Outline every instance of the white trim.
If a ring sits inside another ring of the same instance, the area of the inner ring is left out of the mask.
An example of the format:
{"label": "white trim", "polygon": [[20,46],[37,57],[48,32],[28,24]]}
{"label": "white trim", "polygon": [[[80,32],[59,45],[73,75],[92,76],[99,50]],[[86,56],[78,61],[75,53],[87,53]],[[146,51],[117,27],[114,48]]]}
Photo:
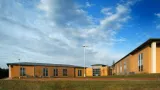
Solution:
{"label": "white trim", "polygon": [[152,42],[151,47],[151,73],[156,73],[156,42]]}
{"label": "white trim", "polygon": [[12,78],[11,73],[11,65],[9,65],[9,78]]}

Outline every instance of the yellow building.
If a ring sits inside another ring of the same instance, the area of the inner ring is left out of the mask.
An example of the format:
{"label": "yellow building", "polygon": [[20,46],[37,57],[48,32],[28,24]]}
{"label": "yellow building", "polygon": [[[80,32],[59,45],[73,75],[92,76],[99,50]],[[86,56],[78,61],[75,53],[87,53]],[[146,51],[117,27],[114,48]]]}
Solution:
{"label": "yellow building", "polygon": [[60,64],[56,64],[40,63],[25,62],[21,62],[19,63],[10,63],[6,64],[9,66],[9,78],[21,77],[25,77],[23,78],[28,77],[83,77],[84,71],[84,67],[72,65]]}
{"label": "yellow building", "polygon": [[91,67],[86,69],[86,76],[108,76],[108,70],[109,72],[108,66],[101,64],[95,64],[90,66],[93,66]]}
{"label": "yellow building", "polygon": [[52,78],[57,77],[84,77],[84,68],[85,70],[86,76],[107,76],[108,74],[108,67],[106,65],[98,64],[92,65],[92,67],[90,68],[86,68],[79,66],[71,65],[61,64],[57,64],[41,63],[24,62],[19,62],[21,63],[9,63],[7,64],[9,68],[9,78],[23,77],[24,78],[29,77],[27,78],[36,77],[38,78],[39,77],[43,78],[44,77]]}
{"label": "yellow building", "polygon": [[160,39],[150,39],[148,40],[141,45],[135,49],[118,61],[112,66],[113,69],[112,70],[113,74],[120,75],[128,74],[145,73],[160,73]]}

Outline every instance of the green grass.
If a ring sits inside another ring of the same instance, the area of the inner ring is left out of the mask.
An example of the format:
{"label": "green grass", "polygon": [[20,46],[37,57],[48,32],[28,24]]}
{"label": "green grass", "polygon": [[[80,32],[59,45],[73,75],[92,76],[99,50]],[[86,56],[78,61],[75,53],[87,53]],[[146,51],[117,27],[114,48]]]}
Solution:
{"label": "green grass", "polygon": [[33,81],[15,80],[0,80],[0,90],[160,90],[160,81]]}
{"label": "green grass", "polygon": [[[160,78],[160,73],[152,74],[148,74],[142,73],[144,74],[140,74],[128,75],[115,75],[109,76],[105,76],[93,77],[92,75],[92,78]],[[89,78],[90,78],[90,77],[89,76]]]}

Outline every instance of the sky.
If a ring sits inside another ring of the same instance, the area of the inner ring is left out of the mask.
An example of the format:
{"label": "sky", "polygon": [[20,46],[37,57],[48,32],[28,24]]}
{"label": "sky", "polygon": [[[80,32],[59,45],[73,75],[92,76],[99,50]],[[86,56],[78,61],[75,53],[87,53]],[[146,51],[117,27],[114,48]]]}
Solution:
{"label": "sky", "polygon": [[150,38],[160,38],[160,0],[95,0],[0,0],[0,67],[7,68],[6,62],[7,63],[19,62],[18,59],[22,62],[33,62],[44,63],[63,64],[67,64],[83,66],[84,56],[84,51],[83,45],[87,45],[86,50],[86,66],[89,66],[93,64],[99,64],[112,65],[113,61],[117,61],[137,47]]}

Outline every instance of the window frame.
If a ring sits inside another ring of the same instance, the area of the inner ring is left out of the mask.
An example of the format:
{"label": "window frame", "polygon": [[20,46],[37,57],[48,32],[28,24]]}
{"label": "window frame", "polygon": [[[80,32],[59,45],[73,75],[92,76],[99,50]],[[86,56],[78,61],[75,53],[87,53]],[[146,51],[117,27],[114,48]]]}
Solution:
{"label": "window frame", "polygon": [[58,76],[58,70],[59,69],[55,68],[53,70],[53,76]]}
{"label": "window frame", "polygon": [[68,70],[67,69],[63,69],[62,74],[63,72],[63,76],[68,76]]}
{"label": "window frame", "polygon": [[43,76],[46,77],[48,76],[48,68],[44,67],[46,68],[43,68]]}
{"label": "window frame", "polygon": [[141,72],[144,70],[143,65],[143,53],[140,53],[138,56],[138,71]]}
{"label": "window frame", "polygon": [[124,60],[124,73],[127,74],[127,60]]}
{"label": "window frame", "polygon": [[101,72],[100,68],[97,68],[93,69],[93,76],[101,76]]}
{"label": "window frame", "polygon": [[78,76],[82,76],[82,70],[78,70]]}
{"label": "window frame", "polygon": [[24,67],[20,67],[20,76],[26,76],[26,69]]}

